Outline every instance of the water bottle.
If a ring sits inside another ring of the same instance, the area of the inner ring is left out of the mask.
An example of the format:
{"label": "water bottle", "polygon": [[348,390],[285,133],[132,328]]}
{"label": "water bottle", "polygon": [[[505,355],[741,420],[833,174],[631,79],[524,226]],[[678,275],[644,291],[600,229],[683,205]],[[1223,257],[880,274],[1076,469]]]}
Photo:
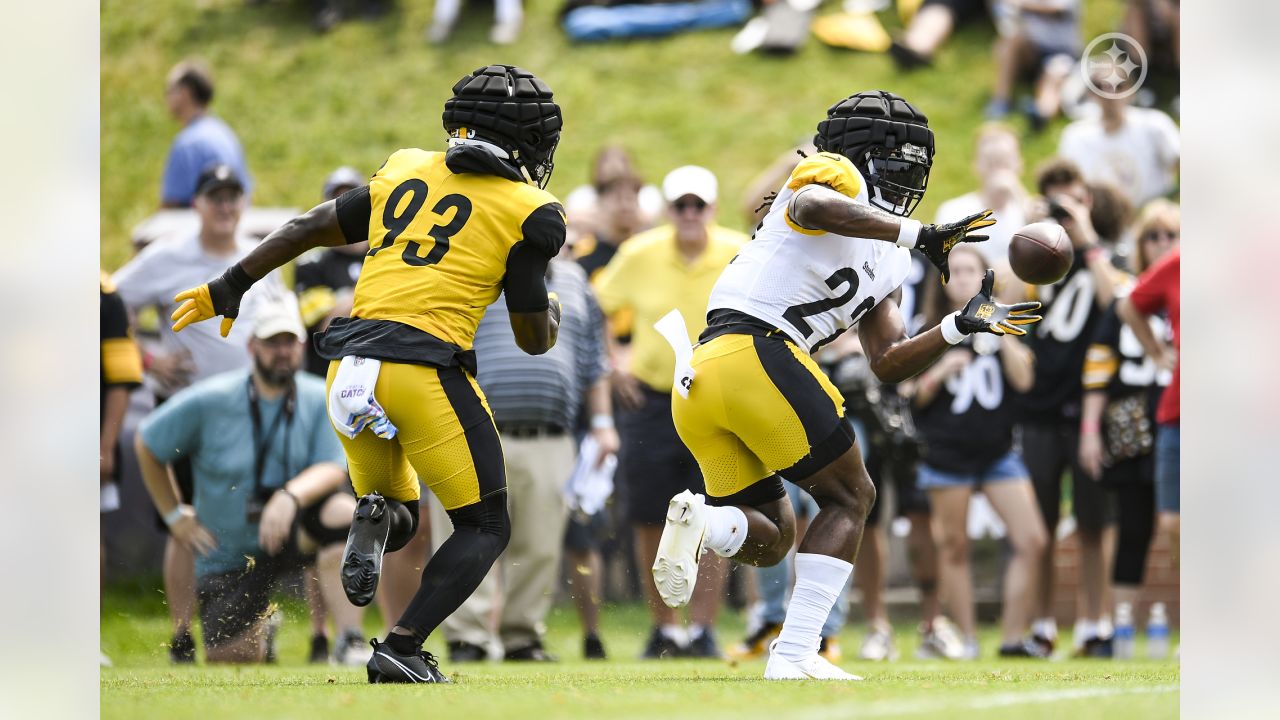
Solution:
{"label": "water bottle", "polygon": [[1120,660],[1129,660],[1134,657],[1135,647],[1135,630],[1132,606],[1128,603],[1119,603],[1116,608],[1114,624],[1113,647],[1113,658]]}
{"label": "water bottle", "polygon": [[1166,608],[1163,603],[1157,602],[1152,605],[1146,631],[1147,637],[1147,653],[1149,658],[1155,660],[1162,660],[1167,658],[1169,650],[1169,627]]}

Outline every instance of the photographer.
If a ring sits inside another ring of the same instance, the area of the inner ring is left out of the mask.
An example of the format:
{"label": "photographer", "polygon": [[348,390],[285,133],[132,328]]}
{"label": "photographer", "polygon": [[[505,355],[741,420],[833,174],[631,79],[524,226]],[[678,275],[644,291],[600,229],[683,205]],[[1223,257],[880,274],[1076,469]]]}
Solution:
{"label": "photographer", "polygon": [[1124,275],[1113,266],[1108,251],[1101,246],[1091,216],[1093,197],[1078,167],[1071,161],[1056,157],[1042,165],[1036,177],[1040,195],[1030,219],[1058,223],[1063,227],[1074,249],[1074,260],[1066,275],[1053,285],[1025,286],[1031,300],[1041,301],[1044,319],[1027,338],[1034,354],[1035,385],[1021,397],[1021,447],[1050,540],[1041,561],[1034,636],[1049,650],[1058,636],[1052,610],[1054,538],[1061,514],[1063,473],[1070,469],[1072,506],[1080,548],[1080,593],[1077,599],[1075,645],[1086,655],[1106,654],[1108,631],[1103,622],[1107,585],[1106,537],[1114,530],[1113,498],[1104,493],[1097,481],[1079,469],[1078,452],[1082,390],[1080,379],[1087,350],[1101,316],[1111,304]]}
{"label": "photographer", "polygon": [[[298,371],[302,361],[304,331],[295,305],[281,304],[260,309],[248,344],[253,370],[227,372],[204,380],[178,393],[143,422],[134,442],[146,487],[175,540],[196,553],[197,596],[208,662],[261,662],[269,658],[269,600],[273,585],[287,573],[303,568],[307,555],[315,553],[321,589],[338,627],[363,644],[359,609],[349,604],[339,584],[340,558],[356,500],[341,491],[346,479],[341,450],[326,413],[324,381]],[[178,493],[168,466],[182,458],[191,458],[194,478],[193,498]]]}

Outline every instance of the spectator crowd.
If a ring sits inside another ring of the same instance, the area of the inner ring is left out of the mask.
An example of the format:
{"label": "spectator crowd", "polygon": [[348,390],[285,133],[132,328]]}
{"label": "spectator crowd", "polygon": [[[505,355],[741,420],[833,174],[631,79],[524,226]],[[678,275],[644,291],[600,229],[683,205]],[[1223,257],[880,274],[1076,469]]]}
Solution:
{"label": "spectator crowd", "polygon": [[[900,654],[888,597],[891,535],[903,535],[919,613],[915,655],[954,661],[979,658],[974,526],[984,524],[1006,543],[999,584],[1001,656],[1043,658],[1059,650],[1100,658],[1126,652],[1114,639],[1154,605],[1144,593],[1145,569],[1157,538],[1177,556],[1179,533],[1179,289],[1178,127],[1152,94],[1072,90],[1081,48],[1081,3],[1074,0],[928,0],[899,4],[904,32],[891,38],[875,19],[881,3],[849,2],[819,35],[828,44],[888,53],[903,70],[927,72],[959,22],[992,21],[998,70],[985,123],[971,139],[973,150],[972,191],[939,203],[936,222],[949,222],[990,207],[998,221],[987,242],[954,250],[949,285],[919,256],[896,299],[912,333],[929,328],[975,293],[987,266],[996,268],[999,297],[1041,301],[1044,318],[1023,342],[979,336],[955,347],[921,375],[893,386],[875,380],[851,332],[815,356],[844,396],[857,442],[879,491],[852,579],[867,626],[858,657],[892,661]],[[256,246],[240,222],[253,194],[252,176],[235,132],[211,112],[215,86],[208,67],[184,60],[168,74],[164,96],[179,129],[163,169],[158,208],[189,208],[198,230],[155,241],[102,281],[101,496],[104,515],[128,500],[124,455],[132,454],[165,544],[162,572],[173,662],[269,662],[282,618],[270,597],[284,589],[308,598],[312,661],[363,664],[370,654],[362,632],[363,613],[338,589],[338,563],[355,503],[340,445],[325,413],[324,362],[309,339],[350,310],[367,244],[325,249],[299,259],[291,283],[274,274],[253,288],[225,337],[214,322],[168,331],[175,294],[220,274]],[[565,309],[557,345],[543,356],[519,353],[502,299],[486,311],[476,336],[477,382],[492,409],[506,459],[513,533],[508,549],[475,594],[442,625],[451,661],[555,661],[543,638],[551,605],[566,590],[581,617],[583,657],[607,658],[600,605],[605,596],[645,599],[652,624],[642,657],[760,658],[782,627],[791,566],[733,570],[715,552],[704,555],[687,618],[661,602],[650,574],[669,498],[683,490],[703,491],[701,474],[671,422],[673,356],[653,323],[674,307],[682,310],[693,343],[702,331],[710,288],[749,237],[717,223],[724,207],[752,211],[800,159],[790,152],[761,174],[746,197],[725,199],[712,169],[686,164],[649,183],[621,146],[601,146],[588,184],[566,195],[569,239],[546,279]],[[754,10],[747,1],[703,0],[686,3],[568,3],[561,18],[570,37],[589,40],[746,22]],[[399,617],[431,552],[451,531],[443,507],[424,502],[415,541],[388,558],[377,600],[383,618]],[[1050,286],[1024,285],[1007,267],[1012,233],[1030,221],[1061,224],[1075,257],[1067,276]],[[1151,45],[1153,69],[1177,76],[1177,2],[1132,0],[1123,29]],[[1024,187],[1020,135],[1006,120],[1016,109],[1038,133],[1060,112],[1071,114],[1053,157],[1035,168],[1035,188]],[[811,21],[817,2],[763,2],[752,37],[735,39],[735,50],[776,49],[787,22]],[[1057,546],[1070,535],[1080,559],[1073,613],[1059,611]],[[341,167],[314,181],[326,201],[365,183],[372,168]],[[821,653],[835,661],[853,593],[847,593],[823,626]],[[492,42],[513,42],[524,14],[519,1],[498,1]],[[730,644],[716,635],[717,618],[727,600],[746,613],[747,636]],[[428,40],[447,42],[462,4],[437,2]],[[316,3],[317,28],[331,28],[344,14],[336,3]],[[802,534],[814,500],[788,482]],[[1070,645],[1059,640],[1059,618],[1074,622]],[[128,414],[144,416],[124,442]],[[1015,99],[1022,81],[1031,80],[1025,103]]]}

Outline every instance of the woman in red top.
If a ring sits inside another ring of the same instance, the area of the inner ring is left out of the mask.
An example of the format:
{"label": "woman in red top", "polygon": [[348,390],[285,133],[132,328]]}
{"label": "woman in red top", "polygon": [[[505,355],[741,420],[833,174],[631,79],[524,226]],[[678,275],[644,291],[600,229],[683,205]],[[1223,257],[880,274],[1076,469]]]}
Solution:
{"label": "woman in red top", "polygon": [[[1155,474],[1159,532],[1168,536],[1176,558],[1180,532],[1180,371],[1177,351],[1180,346],[1180,249],[1175,248],[1144,273],[1127,298],[1118,303],[1117,312],[1135,334],[1148,354],[1162,367],[1173,371],[1173,379],[1161,397],[1157,412],[1156,465]],[[1173,331],[1173,348],[1156,340],[1146,318],[1164,310]]]}

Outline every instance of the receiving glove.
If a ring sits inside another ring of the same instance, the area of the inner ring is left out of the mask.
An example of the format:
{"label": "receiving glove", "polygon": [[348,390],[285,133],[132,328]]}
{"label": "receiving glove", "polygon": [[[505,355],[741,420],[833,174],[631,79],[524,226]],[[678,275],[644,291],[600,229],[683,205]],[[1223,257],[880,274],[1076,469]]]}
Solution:
{"label": "receiving glove", "polygon": [[972,231],[993,225],[997,222],[989,217],[992,210],[986,210],[967,217],[957,222],[950,223],[925,225],[920,228],[914,244],[940,271],[945,284],[949,279],[948,255],[954,246],[962,242],[981,242],[988,239],[988,235],[971,235]]}
{"label": "receiving glove", "polygon": [[560,301],[556,292],[548,292],[548,302],[551,315],[558,325],[562,316],[562,306]]}
{"label": "receiving glove", "polygon": [[254,281],[237,262],[221,276],[204,285],[180,292],[173,300],[181,304],[171,315],[173,331],[177,333],[189,325],[218,316],[223,317],[220,329],[221,337],[227,337],[238,314],[242,298]]}
{"label": "receiving glove", "polygon": [[988,269],[978,294],[971,298],[962,310],[947,316],[941,324],[943,335],[947,342],[954,345],[962,341],[965,336],[981,332],[1003,335],[1023,336],[1027,333],[1019,326],[1032,324],[1041,320],[1041,316],[1027,314],[1040,308],[1041,303],[1033,301],[1007,305],[996,302],[992,297],[995,275],[994,270]]}

